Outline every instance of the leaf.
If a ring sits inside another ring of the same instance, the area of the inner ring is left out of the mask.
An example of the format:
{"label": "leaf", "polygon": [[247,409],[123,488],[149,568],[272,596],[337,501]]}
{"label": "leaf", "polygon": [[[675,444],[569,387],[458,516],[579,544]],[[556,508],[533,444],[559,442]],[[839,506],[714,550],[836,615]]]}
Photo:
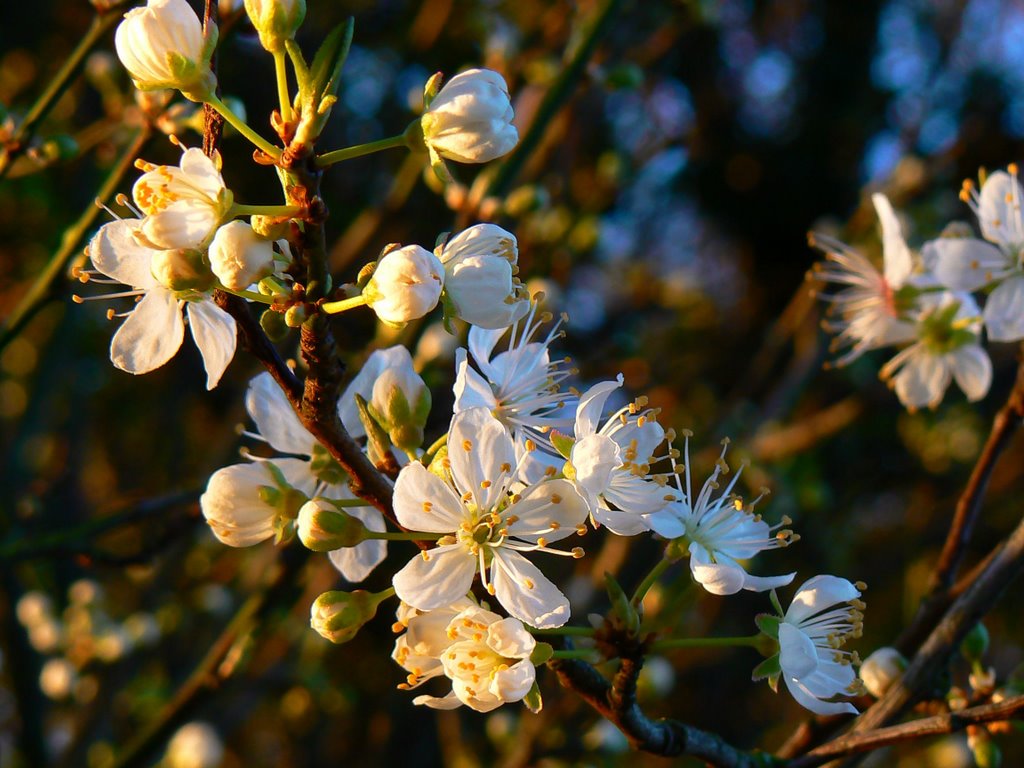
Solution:
{"label": "leaf", "polygon": [[777,640],[781,619],[777,616],[769,614],[758,614],[755,618],[755,622],[759,629],[764,635]]}
{"label": "leaf", "polygon": [[781,673],[780,659],[779,654],[773,656],[764,660],[753,669],[752,674],[752,681],[756,682],[765,679],[769,679],[773,676],[778,677]]}

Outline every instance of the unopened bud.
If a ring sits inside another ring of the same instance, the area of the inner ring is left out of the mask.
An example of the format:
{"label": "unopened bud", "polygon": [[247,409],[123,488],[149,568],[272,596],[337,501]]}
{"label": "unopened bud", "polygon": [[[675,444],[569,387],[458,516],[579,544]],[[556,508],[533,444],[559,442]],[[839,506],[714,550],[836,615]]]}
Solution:
{"label": "unopened bud", "polygon": [[433,309],[439,300],[444,281],[444,269],[436,256],[418,245],[409,245],[388,253],[380,259],[372,276],[363,290],[367,305],[371,307],[381,321],[393,325],[399,325],[422,317]]}
{"label": "unopened bud", "polygon": [[329,499],[314,498],[305,503],[299,511],[297,528],[299,538],[306,547],[314,551],[325,552],[355,546],[366,540],[367,529],[360,520],[346,513],[334,505]]}
{"label": "unopened bud", "polygon": [[380,602],[388,596],[391,592],[373,593],[362,590],[356,590],[350,593],[339,591],[331,591],[321,594],[314,602],[311,609],[311,625],[320,635],[336,644],[344,643],[354,638],[363,625],[373,618]]}
{"label": "unopened bud", "polygon": [[265,49],[272,52],[284,50],[284,41],[292,38],[304,19],[306,9],[305,0],[245,0],[245,9],[260,38],[261,43]]}
{"label": "unopened bud", "polygon": [[209,248],[209,255],[212,271],[226,288],[236,291],[244,290],[262,278],[272,274],[274,266],[273,246],[271,241],[261,238],[248,223],[236,220],[228,223],[218,229]]}
{"label": "unopened bud", "polygon": [[882,647],[871,654],[863,663],[860,669],[860,677],[867,691],[878,699],[888,690],[890,686],[902,676],[907,666],[907,661],[896,649],[889,647]]}
{"label": "unopened bud", "polygon": [[424,428],[431,406],[431,394],[424,382],[409,365],[385,369],[375,383],[369,405],[372,416],[387,432],[392,443],[406,451],[414,450],[422,445]]}
{"label": "unopened bud", "polygon": [[293,328],[298,328],[309,318],[309,311],[305,304],[297,304],[288,308],[284,314],[286,326]]}
{"label": "unopened bud", "polygon": [[983,623],[978,622],[970,631],[963,640],[960,647],[961,654],[969,661],[974,662],[980,662],[989,648],[989,634]]}
{"label": "unopened bud", "polygon": [[289,330],[283,313],[268,309],[260,316],[260,324],[270,340],[274,342],[278,342],[284,339]]}

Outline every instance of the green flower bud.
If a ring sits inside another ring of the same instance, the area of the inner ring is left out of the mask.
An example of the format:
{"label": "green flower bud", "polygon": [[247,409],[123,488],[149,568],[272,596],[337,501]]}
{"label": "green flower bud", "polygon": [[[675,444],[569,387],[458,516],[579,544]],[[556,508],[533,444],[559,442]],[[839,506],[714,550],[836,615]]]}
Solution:
{"label": "green flower bud", "polygon": [[360,520],[346,513],[337,507],[328,499],[314,498],[305,503],[299,511],[297,525],[298,535],[303,544],[312,551],[325,552],[355,546],[366,540],[367,529]]}
{"label": "green flower bud", "polygon": [[314,602],[311,609],[311,625],[320,635],[334,643],[341,644],[353,639],[361,628],[375,616],[379,604],[391,594],[392,590],[374,594],[361,589],[350,593],[339,591],[331,591],[321,594]]}
{"label": "green flower bud", "polygon": [[296,31],[303,22],[306,10],[305,0],[245,0],[244,4],[247,13],[260,38],[261,43],[265,49],[272,52],[284,51],[284,40],[293,39]]}
{"label": "green flower bud", "polygon": [[989,634],[983,623],[978,622],[966,636],[961,644],[960,649],[961,653],[968,661],[975,662],[980,662],[989,648]]}

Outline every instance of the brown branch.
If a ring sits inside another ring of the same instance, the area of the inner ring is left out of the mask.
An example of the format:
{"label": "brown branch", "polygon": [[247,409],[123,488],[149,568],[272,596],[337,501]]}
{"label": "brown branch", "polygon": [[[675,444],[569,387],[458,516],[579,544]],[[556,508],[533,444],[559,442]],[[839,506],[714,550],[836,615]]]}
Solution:
{"label": "brown branch", "polygon": [[981,507],[988,484],[997,462],[1024,419],[1024,360],[1018,368],[1015,384],[1006,401],[995,417],[990,434],[973,470],[966,487],[957,504],[953,522],[931,579],[930,594],[935,595],[950,587],[960,566]]}
{"label": "brown branch", "polygon": [[788,768],[812,768],[834,758],[857,754],[905,741],[960,731],[971,725],[1012,719],[1024,713],[1024,696],[1016,696],[997,703],[987,704],[862,733],[848,734],[812,751],[788,764]]}
{"label": "brown branch", "polygon": [[768,755],[761,753],[746,753],[730,745],[716,735],[671,719],[652,720],[645,715],[637,702],[636,683],[642,664],[642,656],[623,658],[611,684],[592,666],[582,661],[570,659],[556,659],[547,663],[554,670],[562,686],[573,691],[599,713],[621,730],[635,749],[666,757],[689,755],[705,760],[708,764],[722,768],[766,768],[777,763]]}

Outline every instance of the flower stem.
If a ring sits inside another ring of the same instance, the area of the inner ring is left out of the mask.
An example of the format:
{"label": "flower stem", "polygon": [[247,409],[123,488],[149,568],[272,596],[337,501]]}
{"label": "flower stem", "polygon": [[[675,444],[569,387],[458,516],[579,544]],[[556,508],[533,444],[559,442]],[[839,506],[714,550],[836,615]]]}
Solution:
{"label": "flower stem", "polygon": [[651,570],[636,589],[631,599],[631,603],[635,606],[639,606],[646,594],[667,568],[671,565],[671,561],[663,557]]}
{"label": "flower stem", "polygon": [[283,122],[289,122],[292,118],[291,101],[289,97],[285,53],[284,49],[281,48],[273,52],[281,117]]}
{"label": "flower stem", "polygon": [[535,635],[577,636],[582,637],[593,637],[595,630],[590,627],[564,626],[555,628],[541,629],[531,627],[529,631]]}
{"label": "flower stem", "polygon": [[428,465],[438,451],[447,444],[448,438],[448,433],[445,433],[427,448],[422,459],[423,464]]}
{"label": "flower stem", "polygon": [[260,215],[278,217],[294,217],[303,213],[303,206],[281,204],[277,205],[246,205],[234,203],[230,208],[229,217]]}
{"label": "flower stem", "polygon": [[370,502],[360,499],[331,499],[330,502],[333,506],[340,507],[354,507],[371,506]]}
{"label": "flower stem", "polygon": [[403,133],[392,137],[325,153],[317,157],[316,162],[317,167],[326,167],[342,161],[355,158],[390,148],[405,146],[405,138]]}
{"label": "flower stem", "polygon": [[245,290],[234,290],[227,288],[222,285],[218,285],[219,289],[225,292],[242,298],[251,301],[268,305],[273,303],[272,297],[256,292]]}
{"label": "flower stem", "polygon": [[759,647],[761,640],[761,635],[751,636],[694,638],[677,638],[658,641],[649,646],[652,651],[656,651],[683,648],[718,647]]}
{"label": "flower stem", "polygon": [[223,118],[264,153],[272,158],[276,159],[280,157],[280,149],[272,145],[258,134],[240,118],[222,101],[214,93],[207,96],[205,101],[224,117]]}
{"label": "flower stem", "polygon": [[434,541],[442,537],[445,534],[410,531],[402,532],[384,532],[368,531],[363,534],[366,539],[370,539],[396,541]]}
{"label": "flower stem", "polygon": [[366,298],[362,294],[346,299],[324,303],[321,308],[325,313],[332,314],[343,312],[356,307],[362,306],[366,304]]}
{"label": "flower stem", "polygon": [[551,658],[560,659],[578,659],[586,661],[594,661],[595,657],[595,652],[587,649],[572,649],[570,650],[555,650],[552,654]]}

